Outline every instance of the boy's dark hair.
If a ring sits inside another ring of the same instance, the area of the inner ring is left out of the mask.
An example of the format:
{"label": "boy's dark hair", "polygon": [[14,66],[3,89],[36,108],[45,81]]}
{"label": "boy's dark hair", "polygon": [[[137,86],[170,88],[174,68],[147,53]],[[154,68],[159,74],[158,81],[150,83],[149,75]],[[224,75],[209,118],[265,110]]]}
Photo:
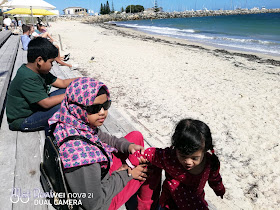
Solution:
{"label": "boy's dark hair", "polygon": [[[201,149],[205,152],[209,150],[213,150],[212,137],[210,129],[204,122],[198,120],[188,119],[182,119],[177,125],[175,129],[175,131],[172,137],[172,146],[177,149],[179,150],[180,154],[189,155],[190,155]],[[214,154],[212,154],[213,163],[214,163],[211,167],[216,170],[219,166],[219,162],[217,156]]]}
{"label": "boy's dark hair", "polygon": [[30,30],[30,26],[23,24],[22,27],[23,33],[25,33]]}
{"label": "boy's dark hair", "polygon": [[38,37],[30,41],[30,42],[28,45],[28,51],[27,56],[28,62],[33,63],[34,63],[36,59],[40,56],[42,57],[45,62],[49,59],[56,58],[58,55],[58,49],[49,41],[46,38]]}

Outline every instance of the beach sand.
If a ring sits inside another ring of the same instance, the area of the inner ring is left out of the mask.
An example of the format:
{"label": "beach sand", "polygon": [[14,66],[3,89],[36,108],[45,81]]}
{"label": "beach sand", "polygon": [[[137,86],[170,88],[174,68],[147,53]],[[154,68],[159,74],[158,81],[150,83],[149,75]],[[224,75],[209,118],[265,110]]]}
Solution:
{"label": "beach sand", "polygon": [[79,64],[79,71],[85,76],[94,77],[105,83],[109,88],[114,106],[140,131],[151,146],[165,147],[170,145],[170,140],[175,125],[180,119],[189,117],[201,120],[210,126],[212,133],[216,152],[221,162],[221,173],[226,189],[226,193],[223,200],[216,196],[209,186],[205,187],[207,199],[219,209],[279,209],[280,203],[280,164],[279,160],[280,148],[279,144],[280,130],[280,58],[271,57],[266,55],[253,55],[227,51],[184,41],[144,34],[139,32],[108,25],[93,25],[85,24],[75,21],[58,21],[52,23],[49,30],[57,40],[61,37],[63,49],[62,53],[71,53],[70,62]]}

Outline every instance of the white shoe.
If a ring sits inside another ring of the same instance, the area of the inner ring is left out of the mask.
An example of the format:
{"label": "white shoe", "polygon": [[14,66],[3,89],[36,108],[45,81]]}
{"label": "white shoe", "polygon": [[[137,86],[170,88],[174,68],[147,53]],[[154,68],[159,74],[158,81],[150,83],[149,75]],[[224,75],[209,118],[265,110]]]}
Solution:
{"label": "white shoe", "polygon": [[74,70],[78,68],[80,66],[77,64],[72,64],[72,68],[70,69]]}

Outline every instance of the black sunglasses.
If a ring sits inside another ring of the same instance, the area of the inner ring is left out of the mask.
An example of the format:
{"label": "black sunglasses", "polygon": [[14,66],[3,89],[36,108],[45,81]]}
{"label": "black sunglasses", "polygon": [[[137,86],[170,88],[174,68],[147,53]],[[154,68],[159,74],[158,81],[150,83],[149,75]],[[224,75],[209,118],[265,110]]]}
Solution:
{"label": "black sunglasses", "polygon": [[84,106],[80,104],[76,103],[72,103],[77,105],[79,106],[83,109],[87,111],[87,112],[91,114],[95,114],[99,112],[101,112],[99,111],[103,108],[104,110],[108,110],[110,108],[111,104],[111,100],[107,100],[105,103],[101,104],[94,104],[90,106]]}

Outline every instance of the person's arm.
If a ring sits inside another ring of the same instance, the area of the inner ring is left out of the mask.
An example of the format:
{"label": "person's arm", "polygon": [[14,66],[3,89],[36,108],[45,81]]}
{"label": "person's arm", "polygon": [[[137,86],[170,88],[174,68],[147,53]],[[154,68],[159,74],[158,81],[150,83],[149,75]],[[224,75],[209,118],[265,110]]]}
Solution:
{"label": "person's arm", "polygon": [[[85,193],[87,198],[82,198],[81,200],[84,208],[88,210],[91,209],[108,209],[109,206],[112,200],[126,185],[132,178],[136,178],[141,176],[142,171],[148,171],[144,167],[140,167],[129,172],[126,170],[113,172],[110,177],[108,173],[101,181],[101,169],[100,164],[96,163],[86,166],[79,167],[79,168],[70,172],[66,171],[65,175],[69,185],[72,192],[80,194]],[[140,180],[145,180],[144,178]]]}
{"label": "person's arm", "polygon": [[72,66],[72,65],[62,61],[59,57],[56,57],[55,60],[56,62],[63,66],[68,66],[70,69]]}
{"label": "person's arm", "polygon": [[127,158],[126,162],[130,168],[131,166],[132,168],[139,165],[140,164],[139,159],[141,157],[142,157],[150,162],[151,164],[156,166],[160,168],[164,168],[164,157],[165,149],[157,148],[149,148],[145,150],[144,155],[141,154],[140,151],[138,151],[133,154],[129,155],[128,160]]}
{"label": "person's arm", "polygon": [[44,38],[49,38],[51,42],[54,42],[55,41],[51,35],[47,32],[44,32],[39,35]]}
{"label": "person's arm", "polygon": [[46,109],[52,108],[54,106],[60,103],[61,103],[64,98],[65,94],[60,94],[62,95],[57,95],[46,98],[37,102],[37,104]]}
{"label": "person's arm", "polygon": [[77,193],[86,193],[86,198],[82,198],[83,207],[88,210],[91,209],[104,209],[104,204],[108,208],[114,196],[115,196],[124,188],[128,181],[132,180],[132,177],[128,175],[127,171],[112,172],[111,177],[107,175],[101,182],[101,169],[100,164],[96,163],[88,166],[84,166],[79,168],[73,172],[65,173],[66,178],[70,187],[71,191]]}
{"label": "person's arm", "polygon": [[55,81],[55,82],[52,83],[52,86],[59,88],[67,88],[71,82],[75,80],[76,79],[78,78],[67,79],[63,79],[65,80],[57,78]]}
{"label": "person's arm", "polygon": [[212,188],[216,195],[221,197],[222,199],[225,192],[225,188],[222,181],[222,178],[219,172],[220,167],[216,170],[214,170],[210,169],[210,172],[208,182],[209,186]]}
{"label": "person's arm", "polygon": [[[59,95],[50,97],[49,96],[46,91],[40,80],[32,78],[27,78],[29,79],[25,79],[24,83],[21,85],[20,90],[21,94],[30,105],[38,103],[37,104],[40,106],[46,109],[50,108],[58,104],[63,100],[64,96],[64,94]],[[55,77],[51,77],[55,79],[57,78]]]}
{"label": "person's arm", "polygon": [[105,143],[115,148],[120,152],[125,153],[129,152],[129,145],[133,143],[130,142],[126,139],[124,137],[118,138],[107,133],[103,132],[99,129],[98,130],[98,135],[100,140]]}
{"label": "person's arm", "polygon": [[31,36],[35,38],[39,36],[39,34],[34,31],[31,35]]}

